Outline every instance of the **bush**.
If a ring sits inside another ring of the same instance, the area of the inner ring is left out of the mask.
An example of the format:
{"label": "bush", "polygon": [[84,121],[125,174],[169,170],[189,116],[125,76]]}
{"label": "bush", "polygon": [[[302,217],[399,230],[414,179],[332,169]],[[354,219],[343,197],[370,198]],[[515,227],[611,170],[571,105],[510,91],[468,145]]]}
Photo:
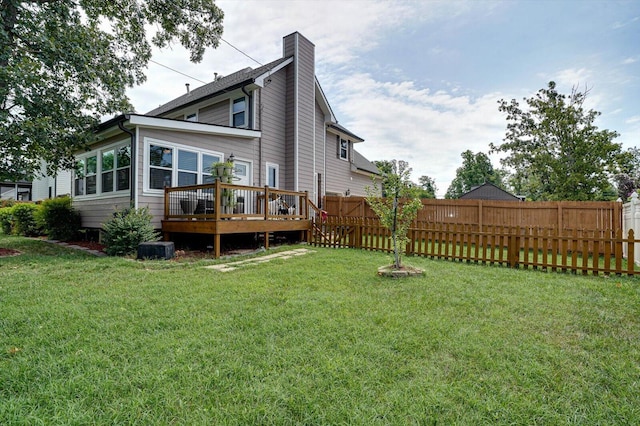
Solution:
{"label": "bush", "polygon": [[12,206],[13,225],[12,230],[14,234],[25,236],[36,236],[41,234],[41,229],[36,219],[36,213],[39,209],[39,206],[35,204],[25,203],[20,203]]}
{"label": "bush", "polygon": [[120,256],[132,254],[136,252],[139,244],[143,242],[159,240],[159,233],[155,231],[151,223],[152,217],[147,208],[142,208],[138,209],[126,209],[115,213],[113,219],[105,223],[102,228],[105,233],[104,243],[106,247],[106,254],[114,256]]}
{"label": "bush", "polygon": [[13,221],[13,207],[4,207],[0,209],[0,228],[4,234],[8,235],[12,233]]}
{"label": "bush", "polygon": [[72,200],[69,196],[62,197],[44,200],[38,213],[37,219],[50,239],[65,241],[74,239],[77,235],[81,226],[81,220],[80,213],[74,210],[72,204]]}
{"label": "bush", "polygon": [[0,209],[7,207],[11,207],[16,204],[16,201],[12,199],[0,199]]}

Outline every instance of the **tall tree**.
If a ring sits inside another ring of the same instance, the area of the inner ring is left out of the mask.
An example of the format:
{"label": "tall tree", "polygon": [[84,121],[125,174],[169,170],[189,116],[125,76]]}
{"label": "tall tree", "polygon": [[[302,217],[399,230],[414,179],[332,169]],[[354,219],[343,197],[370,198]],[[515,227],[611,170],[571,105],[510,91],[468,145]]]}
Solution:
{"label": "tall tree", "polygon": [[621,156],[620,167],[619,173],[614,176],[614,180],[617,190],[617,197],[626,202],[630,195],[640,187],[640,149],[633,147],[623,152]]}
{"label": "tall tree", "polygon": [[437,187],[434,179],[428,176],[424,175],[419,178],[419,186],[420,192],[419,194],[420,198],[432,199],[436,198]]}
{"label": "tall tree", "polygon": [[445,198],[452,199],[457,199],[463,194],[469,191],[475,187],[488,182],[500,187],[504,187],[501,171],[494,168],[487,154],[480,152],[474,154],[471,150],[466,150],[461,155],[463,162],[462,166],[456,170],[456,175],[445,194]]}
{"label": "tall tree", "polygon": [[609,179],[617,170],[620,161],[621,145],[613,142],[618,135],[615,131],[599,130],[593,123],[600,113],[593,110],[585,110],[584,105],[589,90],[580,91],[574,88],[569,96],[558,93],[554,82],[550,82],[547,89],[542,89],[533,97],[524,99],[528,109],[522,109],[516,99],[509,101],[499,100],[499,110],[507,114],[507,128],[503,143],[498,145],[491,144],[492,151],[506,153],[501,163],[512,171],[511,184],[515,191],[535,200],[594,200],[610,189]]}
{"label": "tall tree", "polygon": [[[74,152],[84,147],[91,139],[100,117],[132,110],[125,89],[145,81],[144,71],[151,56],[151,45],[166,47],[176,40],[189,50],[191,61],[200,62],[206,47],[217,47],[223,30],[223,12],[210,0],[122,0],[114,1],[92,0],[0,0],[0,142],[0,180],[26,178],[38,173],[41,159],[48,163],[50,173],[72,166]],[[156,30],[149,43],[146,32],[151,25]]]}

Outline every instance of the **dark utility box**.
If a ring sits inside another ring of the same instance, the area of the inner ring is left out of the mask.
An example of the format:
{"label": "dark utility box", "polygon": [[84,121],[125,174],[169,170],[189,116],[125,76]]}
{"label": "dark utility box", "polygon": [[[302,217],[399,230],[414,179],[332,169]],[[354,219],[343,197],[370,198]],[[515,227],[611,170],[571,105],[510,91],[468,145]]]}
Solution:
{"label": "dark utility box", "polygon": [[173,242],[146,242],[138,244],[137,259],[160,259],[169,260],[175,256],[175,248]]}

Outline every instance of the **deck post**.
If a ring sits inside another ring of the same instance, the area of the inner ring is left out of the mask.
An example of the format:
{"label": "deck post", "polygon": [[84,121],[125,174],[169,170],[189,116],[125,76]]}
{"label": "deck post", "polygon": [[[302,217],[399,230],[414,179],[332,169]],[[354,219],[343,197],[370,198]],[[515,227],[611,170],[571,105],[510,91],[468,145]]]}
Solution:
{"label": "deck post", "polygon": [[164,220],[168,220],[169,210],[169,187],[165,186],[164,189]]}
{"label": "deck post", "polygon": [[216,179],[215,181],[214,198],[214,218],[215,222],[220,220],[221,200],[221,183],[220,179]]}
{"label": "deck post", "polygon": [[[265,185],[264,203],[263,207],[264,209],[264,219],[268,221],[269,210],[269,199],[270,195],[269,190],[269,186]],[[265,240],[267,239],[265,234]]]}
{"label": "deck post", "polygon": [[218,259],[220,256],[221,249],[220,247],[221,237],[219,233],[215,233],[217,234],[214,234],[214,258]]}

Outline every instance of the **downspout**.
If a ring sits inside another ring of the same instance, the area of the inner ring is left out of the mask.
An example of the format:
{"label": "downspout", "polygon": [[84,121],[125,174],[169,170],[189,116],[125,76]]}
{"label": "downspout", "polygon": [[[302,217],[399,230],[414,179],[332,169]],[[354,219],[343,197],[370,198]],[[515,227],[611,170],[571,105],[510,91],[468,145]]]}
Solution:
{"label": "downspout", "polygon": [[252,95],[245,90],[246,86],[242,86],[241,91],[247,96],[248,100],[247,104],[249,105],[247,107],[248,111],[248,128],[253,130],[253,110],[252,99]]}
{"label": "downspout", "polygon": [[124,119],[118,122],[118,128],[124,132],[130,135],[131,156],[130,165],[130,184],[131,188],[130,195],[130,199],[131,207],[135,207],[135,191],[137,183],[137,179],[135,179],[135,174],[137,158],[136,151],[136,142],[135,133],[128,129],[123,126],[123,121],[129,119],[129,115],[125,115]]}
{"label": "downspout", "polygon": [[298,167],[299,165],[299,139],[299,98],[298,100],[299,92],[299,46],[298,33],[295,34],[294,67],[294,110],[294,177],[294,191],[298,191],[299,175]]}
{"label": "downspout", "polygon": [[[263,158],[262,131],[261,135],[258,139],[259,160],[258,171],[258,186],[262,188],[263,184],[262,182]],[[262,126],[262,93],[260,90],[258,98],[258,118],[261,128]],[[266,166],[264,169],[266,175]]]}

